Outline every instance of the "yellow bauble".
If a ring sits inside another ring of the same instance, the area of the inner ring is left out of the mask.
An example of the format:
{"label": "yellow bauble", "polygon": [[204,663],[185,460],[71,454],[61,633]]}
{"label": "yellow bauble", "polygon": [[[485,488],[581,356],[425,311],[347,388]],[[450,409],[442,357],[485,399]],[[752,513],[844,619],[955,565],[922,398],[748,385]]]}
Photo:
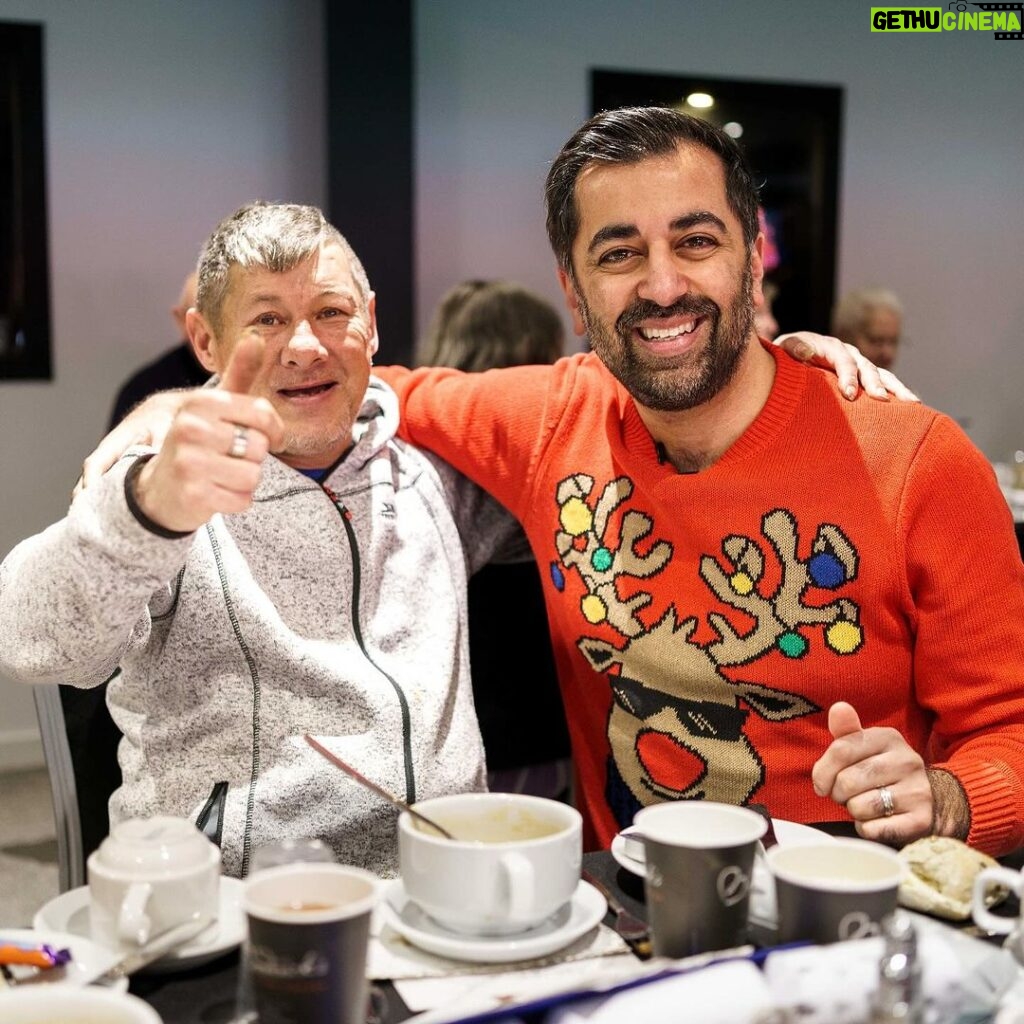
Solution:
{"label": "yellow bauble", "polygon": [[592,624],[596,624],[605,620],[607,616],[607,608],[603,600],[599,597],[595,595],[588,595],[581,601],[581,610],[586,620]]}
{"label": "yellow bauble", "polygon": [[578,497],[569,498],[562,506],[560,513],[560,522],[563,529],[572,536],[579,536],[586,533],[591,529],[593,522],[593,516],[589,507]]}

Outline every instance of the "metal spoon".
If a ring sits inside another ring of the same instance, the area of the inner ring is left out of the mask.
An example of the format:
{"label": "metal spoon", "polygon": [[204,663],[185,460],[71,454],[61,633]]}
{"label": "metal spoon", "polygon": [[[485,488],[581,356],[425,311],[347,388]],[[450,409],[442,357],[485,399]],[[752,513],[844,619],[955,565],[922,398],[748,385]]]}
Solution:
{"label": "metal spoon", "polygon": [[400,799],[367,778],[333,753],[308,734],[304,734],[305,741],[316,751],[359,783],[395,806],[407,812],[419,821],[433,829],[446,839],[455,840],[454,836],[447,830]]}

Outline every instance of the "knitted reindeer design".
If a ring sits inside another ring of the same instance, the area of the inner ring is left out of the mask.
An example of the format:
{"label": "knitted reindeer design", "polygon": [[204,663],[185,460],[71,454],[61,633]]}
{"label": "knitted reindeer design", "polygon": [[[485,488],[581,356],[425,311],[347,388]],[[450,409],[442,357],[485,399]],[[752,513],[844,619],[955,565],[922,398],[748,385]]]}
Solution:
{"label": "knitted reindeer design", "polygon": [[773,723],[817,712],[819,707],[798,694],[728,677],[722,669],[750,666],[775,649],[790,658],[804,657],[810,646],[807,627],[822,627],[825,646],[837,655],[853,654],[863,643],[857,604],[843,597],[821,606],[803,602],[809,588],[833,590],[856,578],[858,554],[840,529],[828,524],[818,526],[808,559],[799,559],[796,518],[786,509],[774,509],[762,517],[761,530],[782,571],[770,593],[762,593],[766,567],[766,547],[751,537],[728,535],[721,543],[723,562],[707,554],[700,559],[700,578],[721,602],[755,623],[743,633],[723,615],[713,611],[706,616],[719,638],[702,646],[690,639],[699,622],[695,615],[680,622],[671,604],[648,629],[637,615],[653,598],[643,590],[624,600],[615,584],[620,578],[649,579],[662,570],[672,556],[673,546],[662,539],[643,549],[654,525],[648,516],[632,508],[623,513],[617,544],[608,527],[613,513],[632,496],[632,483],[624,477],[609,482],[591,507],[595,480],[581,473],[561,481],[556,496],[561,516],[555,541],[560,560],[551,566],[556,587],[565,588],[563,569],[575,570],[586,587],[580,610],[588,624],[608,623],[626,640],[622,647],[593,636],[582,636],[576,644],[594,670],[607,674],[613,696],[606,729],[616,770],[634,798],[641,806],[665,799],[698,798],[741,804],[747,801],[764,780],[764,764],[743,729],[750,711]]}

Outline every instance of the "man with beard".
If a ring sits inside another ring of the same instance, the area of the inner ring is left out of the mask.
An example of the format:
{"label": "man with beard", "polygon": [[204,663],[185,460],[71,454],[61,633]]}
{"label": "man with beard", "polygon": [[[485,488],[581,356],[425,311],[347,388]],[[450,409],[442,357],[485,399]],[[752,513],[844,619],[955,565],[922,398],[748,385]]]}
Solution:
{"label": "man with beard", "polygon": [[588,334],[594,352],[548,366],[472,375],[417,371],[398,382],[404,428],[415,442],[438,452],[496,496],[523,522],[539,565],[547,567],[546,598],[578,772],[578,797],[595,840],[605,846],[643,804],[676,797],[765,803],[775,816],[809,822],[851,817],[863,836],[899,845],[930,833],[956,836],[997,855],[1024,844],[1024,645],[1024,578],[1009,514],[987,462],[950,419],[914,403],[843,402],[834,377],[781,356],[751,328],[763,274],[756,191],[738,146],[716,127],[674,111],[645,108],[602,112],[578,129],[556,159],[547,179],[547,227],[576,331]]}
{"label": "man with beard", "polygon": [[[594,351],[549,365],[464,374],[449,370],[394,371],[389,377],[402,399],[402,428],[416,444],[432,449],[498,497],[522,522],[545,577],[545,596],[589,843],[607,846],[640,806],[669,798],[764,803],[774,816],[804,822],[852,819],[861,835],[899,845],[931,833],[955,836],[996,855],[1024,845],[1024,644],[1024,576],[1009,513],[989,465],[950,419],[914,403],[844,402],[835,377],[785,357],[752,330],[763,274],[756,191],[737,143],[709,124],[669,109],[639,108],[604,112],[587,121],[564,146],[547,176],[547,227],[576,331],[589,334]],[[508,609],[508,651],[515,657],[515,608]]]}

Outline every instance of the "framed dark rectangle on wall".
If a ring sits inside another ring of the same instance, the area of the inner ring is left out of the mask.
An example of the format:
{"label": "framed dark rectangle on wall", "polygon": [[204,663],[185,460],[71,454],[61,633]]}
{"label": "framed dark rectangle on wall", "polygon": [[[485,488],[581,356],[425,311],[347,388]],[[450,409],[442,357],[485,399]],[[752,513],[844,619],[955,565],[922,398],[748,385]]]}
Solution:
{"label": "framed dark rectangle on wall", "polygon": [[688,74],[654,74],[594,69],[591,73],[591,107],[593,112],[624,106],[666,105],[712,122],[738,140],[758,183],[767,237],[766,280],[775,287],[774,314],[782,330],[808,329],[828,333],[835,283],[842,102],[840,86],[730,79]]}
{"label": "framed dark rectangle on wall", "polygon": [[43,97],[43,27],[36,24],[0,22],[0,379],[51,379],[48,243],[46,204]]}

